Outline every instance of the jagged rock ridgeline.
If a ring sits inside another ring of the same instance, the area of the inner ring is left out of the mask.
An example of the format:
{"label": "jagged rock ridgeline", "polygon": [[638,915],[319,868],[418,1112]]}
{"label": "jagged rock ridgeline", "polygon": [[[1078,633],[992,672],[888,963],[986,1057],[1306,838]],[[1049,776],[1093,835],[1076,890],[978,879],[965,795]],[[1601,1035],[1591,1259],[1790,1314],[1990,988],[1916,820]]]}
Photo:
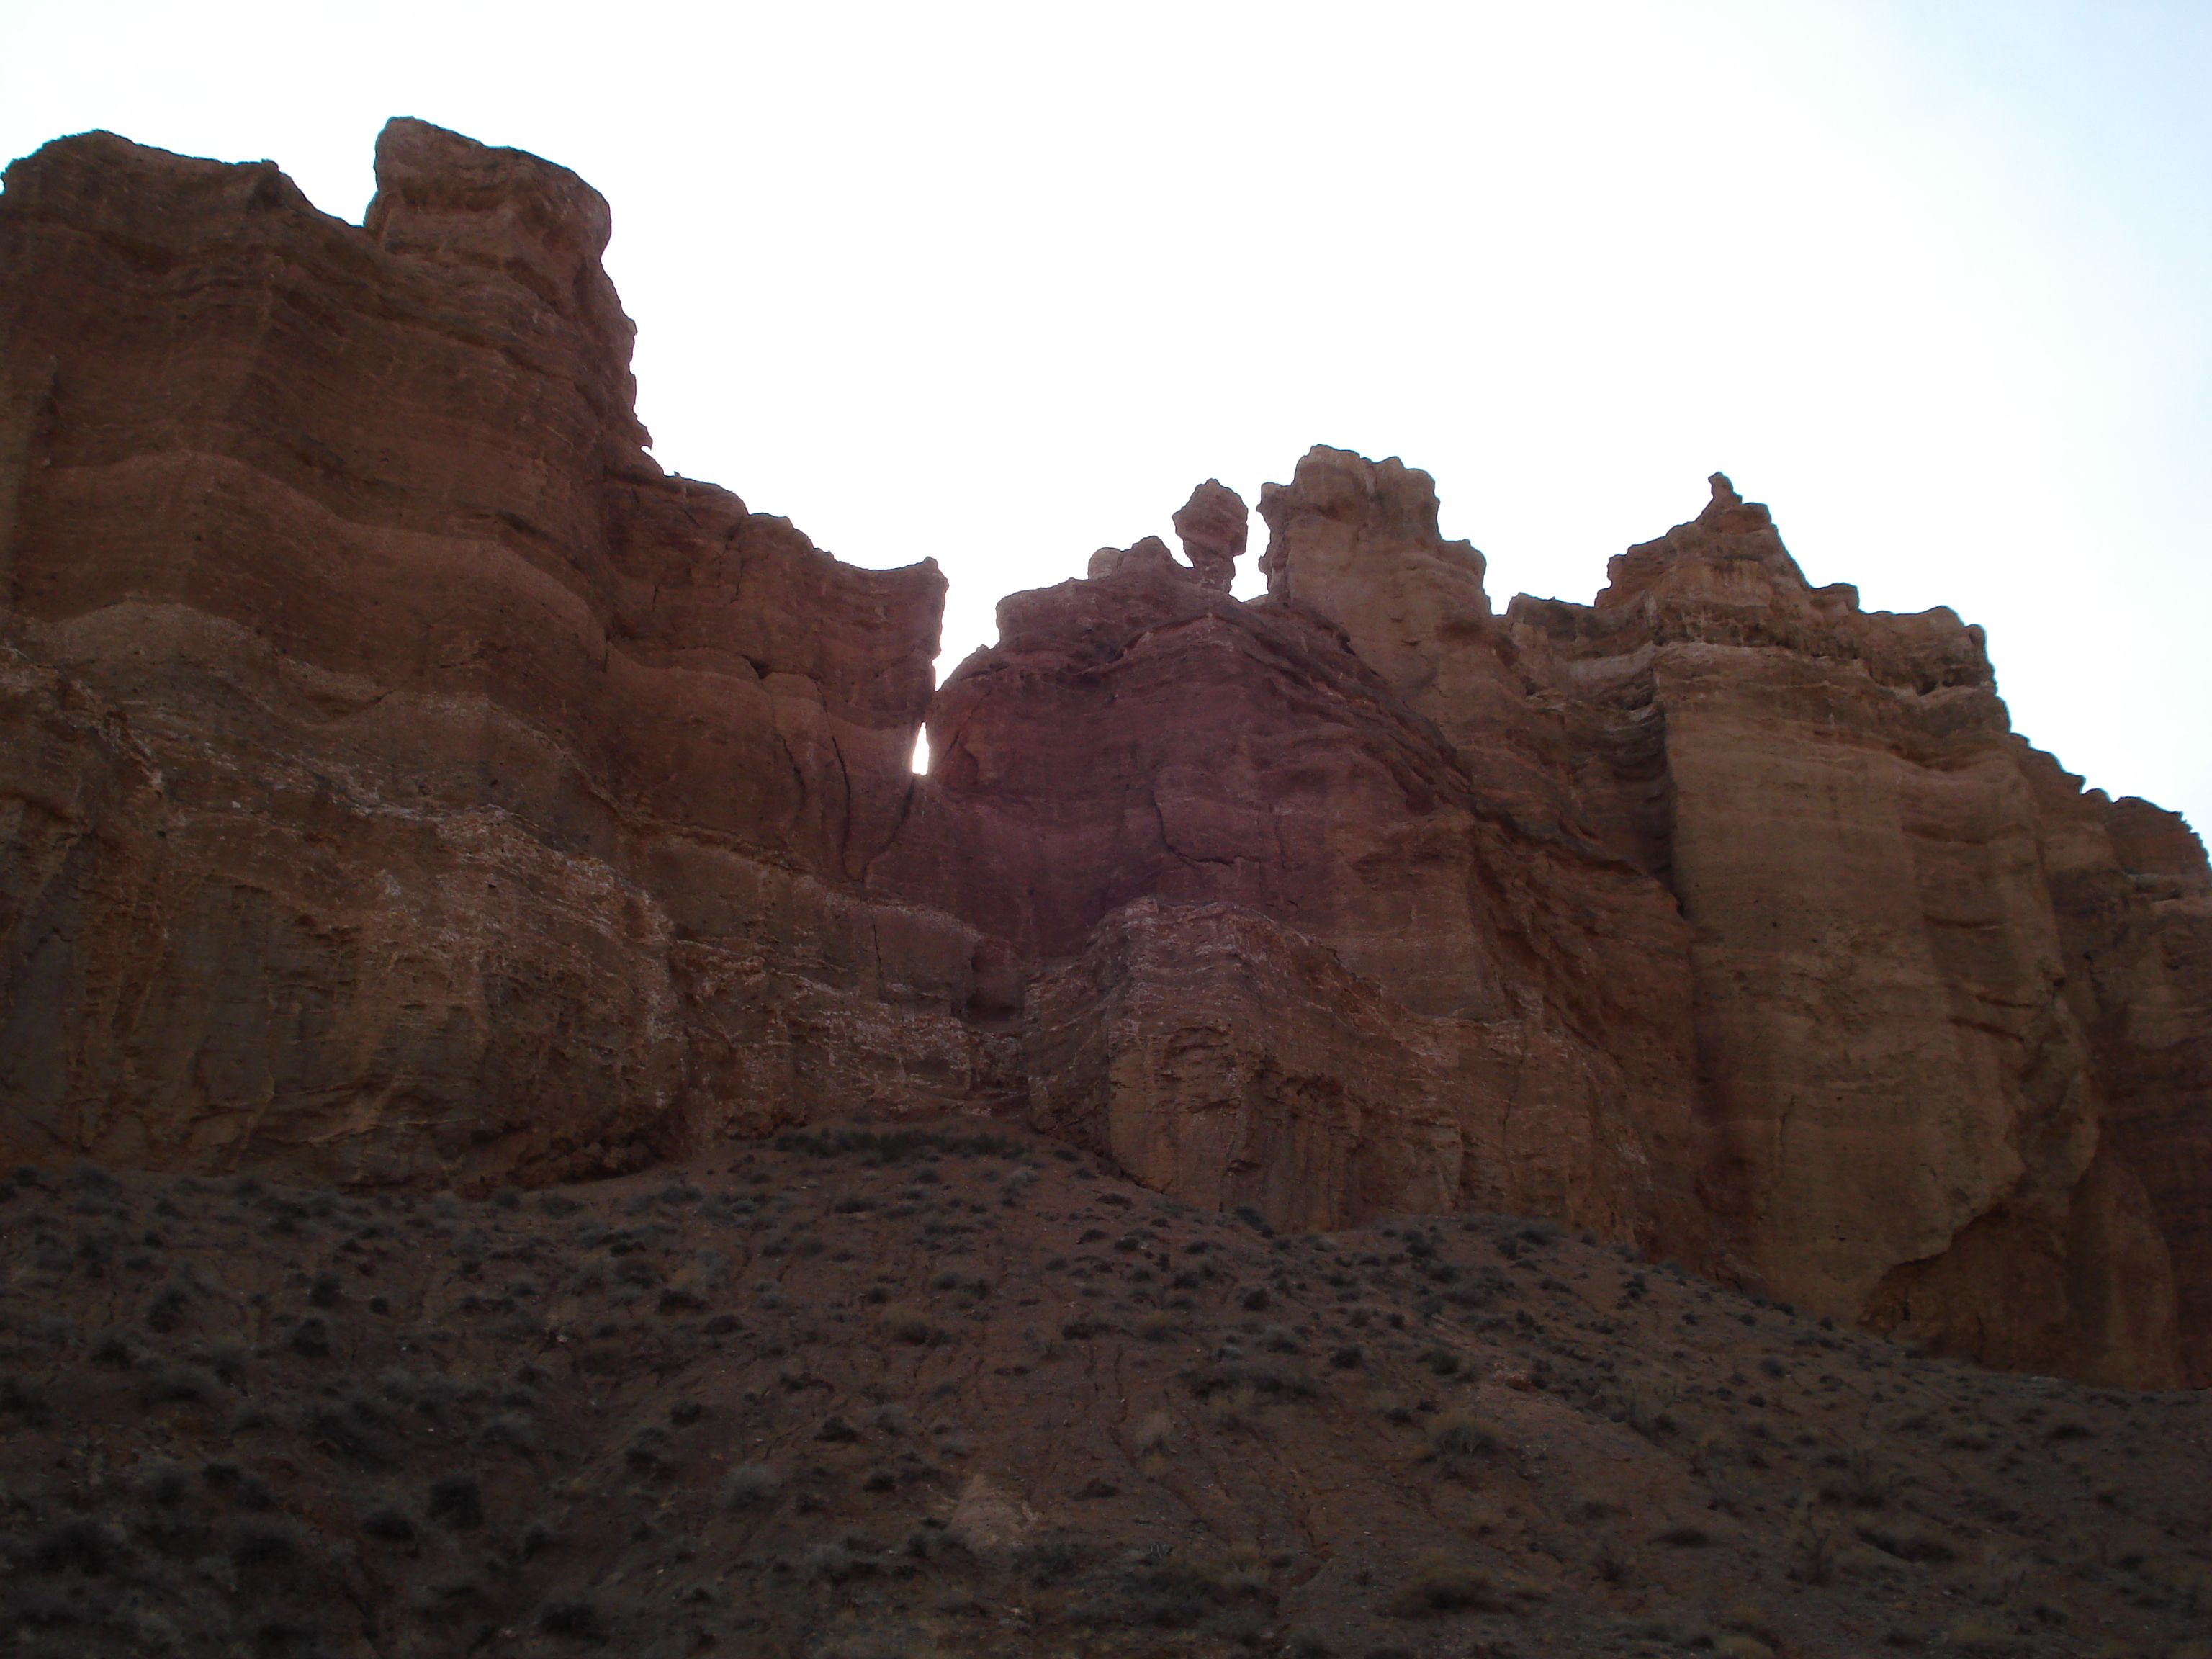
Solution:
{"label": "jagged rock ridgeline", "polygon": [[[1947,611],[1890,617],[1803,579],[1767,517],[1718,477],[1698,518],[1614,560],[1595,604],[1487,600],[1480,554],[1443,537],[1425,474],[1320,448],[1264,495],[1266,597],[1232,597],[1245,504],[1211,480],[1174,517],[1185,562],[1155,538],[1094,556],[1087,578],[1003,601],[1000,638],[931,691],[944,582],[933,566],[856,570],[724,491],[660,473],[633,414],[629,324],[600,267],[606,204],[565,169],[404,119],[378,142],[378,196],[359,228],[317,213],[272,165],[192,161],[94,133],[14,163],[0,198],[0,571],[8,742],[0,763],[0,1153],[359,1182],[535,1181],[627,1169],[832,1114],[1019,1115],[1180,1196],[1307,1225],[1462,1205],[1547,1214],[1795,1301],[1986,1361],[2139,1384],[2212,1381],[2212,889],[2200,843],[2172,813],[2088,792],[2010,732],[1978,633]],[[907,769],[926,719],[932,773]]]}

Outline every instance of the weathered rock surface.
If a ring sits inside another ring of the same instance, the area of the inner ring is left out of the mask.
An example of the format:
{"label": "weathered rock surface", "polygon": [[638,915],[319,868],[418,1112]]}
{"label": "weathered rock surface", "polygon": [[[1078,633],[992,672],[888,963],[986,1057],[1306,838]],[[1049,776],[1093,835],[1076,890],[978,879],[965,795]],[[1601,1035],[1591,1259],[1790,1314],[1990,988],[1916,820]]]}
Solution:
{"label": "weathered rock surface", "polygon": [[1203,586],[1226,592],[1233,582],[1235,561],[1247,551],[1249,514],[1242,498],[1215,479],[1209,479],[1196,488],[1187,503],[1175,514],[1172,522],[1190,566]]}
{"label": "weathered rock surface", "polygon": [[[1444,1202],[1541,1212],[1649,1243],[1698,1238],[1685,930],[1662,889],[1602,847],[1516,817],[1472,777],[1466,757],[1356,652],[1342,628],[1294,598],[1239,604],[1152,544],[1094,561],[1094,577],[1004,601],[999,645],[969,659],[941,690],[931,714],[932,784],[876,876],[904,893],[920,892],[1033,960],[1073,963],[1033,989],[1025,1017],[1033,1121],[1112,1149],[1168,1190],[1207,1205],[1253,1201],[1279,1219],[1318,1224]],[[1338,455],[1302,466],[1285,511],[1367,463]],[[1338,1123],[1326,1133],[1289,1121],[1293,1097]],[[1406,1148],[1383,1150],[1380,1124],[1422,1124]],[[1187,1135],[1235,1155],[1170,1152]],[[1352,1160],[1322,1173],[1325,1146]]]}
{"label": "weathered rock surface", "polygon": [[[1443,537],[1425,474],[1322,448],[1265,494],[1267,597],[1232,598],[1245,504],[1210,480],[1174,516],[1187,563],[1155,538],[1095,555],[1088,578],[1002,601],[1000,641],[930,690],[944,582],[933,568],[854,570],[723,490],[660,474],[633,414],[629,325],[600,266],[606,204],[563,168],[401,120],[379,141],[377,197],[362,228],[318,214],[273,167],[187,161],[98,133],[58,142],[8,170],[0,229],[0,1154],[384,1182],[525,1181],[623,1169],[830,1114],[1018,1113],[1175,1195],[1310,1226],[1457,1206],[1545,1213],[1796,1302],[1990,1362],[2135,1383],[2212,1381],[2212,878],[2186,825],[2142,801],[2106,801],[2011,734],[1978,633],[1950,613],[1866,614],[1848,586],[1811,587],[1759,508],[1719,477],[1699,518],[1615,559],[1594,605],[1486,598],[1480,554]],[[908,770],[926,714],[932,775]]]}
{"label": "weathered rock surface", "polygon": [[600,268],[606,204],[565,169],[399,120],[379,141],[379,193],[362,230],[318,214],[273,167],[191,161],[98,134],[59,142],[9,168],[0,209],[0,564],[9,648],[0,1060],[5,1150],[386,1181],[623,1168],[726,1126],[758,1130],[823,1100],[989,1097],[992,1042],[962,1022],[975,939],[955,922],[849,896],[904,810],[944,588],[935,568],[854,570],[722,491],[659,475],[630,410],[629,327]]}
{"label": "weathered rock surface", "polygon": [[[1700,518],[1616,559],[1594,606],[1516,599],[1510,617],[1585,754],[1618,757],[1611,818],[1669,884],[1691,928],[1700,1107],[1713,1133],[1705,1182],[1720,1260],[1789,1297],[1992,1361],[2152,1382],[2191,1370],[2178,1327],[2176,1249],[2200,1249],[2201,1212],[2144,1153],[2162,1135],[2202,1148],[2212,1127],[2202,1085],[2204,984],[2178,961],[2202,922],[2201,877],[2192,893],[2185,831],[2128,811],[2144,852],[2109,833],[2107,805],[2009,733],[1978,632],[1942,609],[1912,617],[1862,612],[1849,586],[1810,587],[1767,518],[1718,477]],[[2148,882],[2126,865],[2162,860],[2175,871]],[[1583,773],[1591,794],[1606,793],[1602,772]]]}

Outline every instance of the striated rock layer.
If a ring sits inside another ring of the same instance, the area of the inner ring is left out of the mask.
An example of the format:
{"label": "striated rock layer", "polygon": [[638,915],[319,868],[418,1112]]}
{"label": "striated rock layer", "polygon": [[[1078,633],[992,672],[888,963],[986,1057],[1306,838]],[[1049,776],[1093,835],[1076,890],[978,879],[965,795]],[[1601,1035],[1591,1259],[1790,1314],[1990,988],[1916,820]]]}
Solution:
{"label": "striated rock layer", "polygon": [[660,475],[632,413],[629,327],[600,268],[606,204],[562,168],[399,120],[378,143],[379,191],[362,229],[318,214],[274,167],[186,161],[98,134],[59,142],[9,168],[0,204],[0,580],[6,601],[7,795],[0,1079],[9,1151],[362,1180],[554,1175],[629,1166],[724,1125],[754,1128],[878,1096],[943,1107],[992,1095],[999,1043],[963,1023],[975,938],[951,918],[855,898],[852,887],[905,810],[910,753],[930,691],[944,580],[929,564],[880,574],[845,567],[724,491]]}
{"label": "striated rock layer", "polygon": [[[1087,578],[1003,601],[1000,639],[931,692],[943,582],[935,569],[855,570],[720,489],[660,474],[632,412],[629,324],[600,267],[607,206],[565,169],[402,119],[378,143],[378,194],[361,228],[318,214],[273,167],[188,161],[98,134],[60,141],[8,169],[0,222],[0,1153],[363,1182],[528,1181],[623,1169],[833,1113],[1019,1115],[1181,1197],[1313,1226],[1458,1206],[1545,1213],[1796,1302],[1990,1362],[2136,1384],[2212,1382],[2212,887],[2201,844],[2172,814],[2091,793],[2010,732],[1978,632],[1946,611],[1889,617],[1804,580],[1767,517],[1719,477],[1699,518],[1616,559],[1594,605],[1487,600],[1480,555],[1443,537],[1425,474],[1322,448],[1264,494],[1266,597],[1232,598],[1246,506],[1211,480],[1174,516],[1184,560],[1155,538],[1095,555]],[[932,774],[908,770],[927,717]]]}
{"label": "striated rock layer", "polygon": [[[1607,757],[1583,781],[1676,896],[1690,928],[1700,1109],[1711,1129],[1705,1187],[1722,1261],[1790,1296],[1996,1362],[2146,1381],[2201,1375],[2202,1302],[2181,1320],[2179,1257],[2200,1246],[2186,1172],[2144,1159],[2161,1115],[2189,1121],[2200,1160],[2212,1122],[2202,1079],[2205,981],[2181,960],[2208,921],[2201,850],[2175,821],[2159,845],[2196,870],[2142,885],[2144,854],[2108,827],[2156,811],[2091,794],[2009,732],[1978,630],[1942,609],[1911,617],[1862,612],[1850,586],[1810,587],[1767,517],[1718,477],[1698,520],[1615,559],[1592,607],[1516,599],[1510,622],[1584,753]],[[2131,1074],[2157,1071],[2142,1102],[2116,1115]]]}

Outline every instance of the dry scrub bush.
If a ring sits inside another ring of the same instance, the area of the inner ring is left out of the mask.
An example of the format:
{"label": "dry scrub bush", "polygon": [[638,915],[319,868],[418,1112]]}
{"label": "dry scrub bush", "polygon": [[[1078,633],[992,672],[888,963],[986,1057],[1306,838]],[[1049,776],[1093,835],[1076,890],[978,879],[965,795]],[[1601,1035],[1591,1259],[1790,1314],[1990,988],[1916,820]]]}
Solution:
{"label": "dry scrub bush", "polygon": [[1431,1455],[1445,1460],[1475,1456],[1496,1450],[1500,1443],[1498,1430],[1489,1419],[1464,1411],[1454,1410],[1440,1413],[1427,1425],[1427,1437]]}
{"label": "dry scrub bush", "polygon": [[774,1499],[782,1486],[781,1477],[771,1468],[763,1464],[744,1464],[732,1470],[723,1484],[720,1498],[724,1508],[733,1510],[764,1506]]}
{"label": "dry scrub bush", "polygon": [[1841,1565],[1845,1545],[1836,1525],[1827,1518],[1802,1509],[1792,1519],[1784,1541],[1790,1557],[1789,1577],[1803,1583],[1820,1587],[1832,1583]]}
{"label": "dry scrub bush", "polygon": [[1384,1611],[1400,1617],[1416,1617],[1461,1612],[1513,1613],[1516,1596],[1525,1593],[1521,1587],[1441,1551],[1425,1554],[1416,1561],[1404,1583],[1384,1605]]}
{"label": "dry scrub bush", "polygon": [[1224,1432],[1260,1435],[1267,1430],[1260,1393],[1249,1381],[1211,1395],[1204,1404],[1208,1421],[1217,1429]]}
{"label": "dry scrub bush", "polygon": [[919,1346],[935,1346],[949,1340],[951,1335],[951,1330],[925,1311],[907,1306],[892,1306],[885,1309],[881,1317],[884,1328],[895,1340]]}
{"label": "dry scrub bush", "polygon": [[1140,1455],[1163,1451],[1174,1433],[1174,1420],[1165,1411],[1153,1411],[1137,1425],[1133,1436],[1133,1444]]}

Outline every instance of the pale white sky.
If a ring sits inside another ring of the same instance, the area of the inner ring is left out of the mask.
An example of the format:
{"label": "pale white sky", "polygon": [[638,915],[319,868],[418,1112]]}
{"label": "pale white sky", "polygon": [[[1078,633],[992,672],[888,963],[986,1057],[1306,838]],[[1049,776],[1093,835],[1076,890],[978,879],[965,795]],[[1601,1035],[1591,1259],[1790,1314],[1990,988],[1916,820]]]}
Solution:
{"label": "pale white sky", "polygon": [[1000,595],[1079,573],[1093,548],[1160,532],[1194,483],[1217,475],[1252,499],[1316,441],[1403,459],[1437,477],[1447,527],[1489,555],[1493,600],[1522,590],[1587,600],[1609,556],[1695,513],[1715,468],[1767,503],[1813,580],[1856,581],[1871,608],[1948,605],[1984,625],[2016,726],[2098,787],[2144,794],[2212,824],[2212,753],[2197,638],[2212,600],[2212,4],[2203,0],[1570,0],[1443,4],[670,4],[623,12],[602,5],[0,0],[0,155],[93,126],[191,155],[277,160],[326,210],[358,221],[381,120],[409,113],[572,166],[614,205],[610,268],[639,327],[641,403],[665,466],[724,484],[857,564],[938,557],[954,583],[941,672],[984,638]]}

